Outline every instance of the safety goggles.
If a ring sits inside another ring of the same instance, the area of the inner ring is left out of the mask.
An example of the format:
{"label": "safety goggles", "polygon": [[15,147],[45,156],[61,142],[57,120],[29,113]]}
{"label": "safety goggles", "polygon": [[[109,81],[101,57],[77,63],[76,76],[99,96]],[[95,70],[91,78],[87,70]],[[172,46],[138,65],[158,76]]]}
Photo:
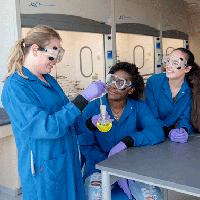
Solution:
{"label": "safety goggles", "polygon": [[114,83],[117,89],[121,89],[124,90],[128,87],[132,87],[131,82],[127,82],[125,79],[113,74],[108,74],[106,77],[106,84],[109,85],[110,85]]}
{"label": "safety goggles", "polygon": [[55,50],[44,48],[39,47],[38,50],[46,52],[46,54],[50,56],[49,59],[50,60],[55,60],[56,62],[60,62],[62,59],[64,55],[65,51],[62,47]]}
{"label": "safety goggles", "polygon": [[184,63],[184,66],[187,67],[187,60],[179,57],[177,56],[170,55],[166,56],[167,55],[163,56],[163,65],[167,66],[168,65],[170,64],[173,68],[181,69],[181,63]]}

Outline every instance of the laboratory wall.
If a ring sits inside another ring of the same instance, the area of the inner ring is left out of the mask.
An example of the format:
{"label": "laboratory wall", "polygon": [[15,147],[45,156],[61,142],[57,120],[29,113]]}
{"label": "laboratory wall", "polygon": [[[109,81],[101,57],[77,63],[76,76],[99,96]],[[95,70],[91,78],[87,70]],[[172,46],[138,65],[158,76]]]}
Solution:
{"label": "laboratory wall", "polygon": [[194,54],[195,58],[195,62],[200,66],[200,31],[198,34],[194,36],[190,36],[189,39],[189,47],[193,54]]}
{"label": "laboratory wall", "polygon": [[[19,6],[18,1],[14,0],[5,0],[1,2],[0,11],[1,15],[0,16],[0,25],[1,29],[0,34],[0,80],[0,97],[2,92],[3,84],[2,82],[7,72],[7,60],[9,53],[10,49],[16,40],[21,36],[19,32],[20,20],[20,14],[21,13],[17,12]],[[2,107],[2,104],[0,100],[0,107]]]}
{"label": "laboratory wall", "polygon": [[200,65],[200,13],[198,9],[195,13],[195,10],[191,10],[191,15],[189,23],[190,27],[189,42],[189,46],[190,50],[194,53],[195,57],[195,60],[198,65]]}
{"label": "laboratory wall", "polygon": [[111,5],[110,0],[94,0],[96,1],[87,0],[81,1],[83,0],[55,0],[57,1],[42,0],[35,2],[34,2],[30,0],[21,0],[20,3],[21,10],[21,14],[42,14],[40,13],[47,14],[59,14],[70,15],[79,16],[84,18],[91,19],[96,21],[103,22],[107,23],[108,18],[110,17],[111,9]]}

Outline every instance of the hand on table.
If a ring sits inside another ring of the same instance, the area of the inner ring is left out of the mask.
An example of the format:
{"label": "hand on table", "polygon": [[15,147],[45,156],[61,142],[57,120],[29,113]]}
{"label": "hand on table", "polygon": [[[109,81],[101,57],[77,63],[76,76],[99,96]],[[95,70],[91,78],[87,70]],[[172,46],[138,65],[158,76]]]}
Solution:
{"label": "hand on table", "polygon": [[127,146],[121,141],[111,149],[108,155],[108,158],[113,155],[127,148]]}
{"label": "hand on table", "polygon": [[105,84],[99,80],[98,82],[94,82],[90,84],[86,90],[81,93],[81,94],[87,101],[91,101],[92,99],[96,97],[100,97],[102,94],[103,93],[104,93],[106,88],[107,88],[106,84]]}
{"label": "hand on table", "polygon": [[184,128],[179,128],[181,129],[173,129],[169,132],[169,136],[167,137],[169,137],[171,141],[175,142],[186,143],[188,139],[188,134]]}

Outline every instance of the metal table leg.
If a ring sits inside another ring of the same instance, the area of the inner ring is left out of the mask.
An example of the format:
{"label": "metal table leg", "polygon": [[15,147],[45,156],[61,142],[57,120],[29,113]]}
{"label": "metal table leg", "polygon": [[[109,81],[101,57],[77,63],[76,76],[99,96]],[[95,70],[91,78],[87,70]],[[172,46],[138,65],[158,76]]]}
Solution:
{"label": "metal table leg", "polygon": [[163,195],[164,193],[163,197],[164,195],[164,200],[168,200],[168,189],[163,189]]}
{"label": "metal table leg", "polygon": [[111,189],[110,178],[110,174],[109,176],[108,172],[104,171],[101,171],[102,181],[102,199],[105,200],[111,200]]}

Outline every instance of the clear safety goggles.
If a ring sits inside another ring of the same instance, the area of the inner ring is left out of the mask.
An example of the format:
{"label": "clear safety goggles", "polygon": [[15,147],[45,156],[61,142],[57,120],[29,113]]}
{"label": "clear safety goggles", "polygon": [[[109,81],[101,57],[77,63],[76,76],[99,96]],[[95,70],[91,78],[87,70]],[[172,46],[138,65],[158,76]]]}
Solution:
{"label": "clear safety goggles", "polygon": [[169,56],[164,55],[163,58],[163,65],[166,66],[170,64],[173,68],[181,69],[181,63],[183,63],[186,68],[187,66],[187,60],[177,56],[167,55]]}
{"label": "clear safety goggles", "polygon": [[113,74],[108,74],[106,77],[106,84],[109,85],[113,84],[114,83],[116,87],[116,88],[121,89],[126,89],[128,87],[132,87],[131,82],[128,82],[123,78]]}
{"label": "clear safety goggles", "polygon": [[42,47],[38,48],[38,50],[46,52],[46,54],[50,56],[50,58],[53,58],[51,59],[57,62],[60,62],[62,59],[64,55],[65,51],[62,47],[55,50],[44,48],[40,48]]}

